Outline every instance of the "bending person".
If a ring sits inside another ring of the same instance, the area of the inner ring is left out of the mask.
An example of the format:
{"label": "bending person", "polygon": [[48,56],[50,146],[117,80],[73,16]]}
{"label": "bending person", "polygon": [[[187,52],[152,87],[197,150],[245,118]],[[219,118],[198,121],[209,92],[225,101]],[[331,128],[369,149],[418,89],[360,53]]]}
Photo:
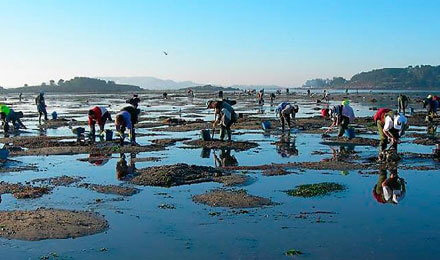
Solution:
{"label": "bending person", "polygon": [[103,107],[101,106],[96,106],[94,107],[88,111],[88,122],[90,129],[90,134],[93,142],[95,139],[95,135],[96,131],[95,128],[95,124],[97,123],[100,129],[100,131],[99,135],[102,135],[104,131],[104,127],[107,121],[107,120],[112,121],[110,113]]}
{"label": "bending person", "polygon": [[390,143],[390,149],[394,149],[397,154],[397,148],[400,137],[403,135],[408,126],[407,118],[402,114],[398,114],[390,109],[386,108],[380,108],[374,116],[374,120],[377,126],[380,139],[379,148],[379,161],[382,161],[386,159],[385,151],[386,151],[388,143]]}
{"label": "bending person", "polygon": [[283,102],[278,105],[278,106],[276,110],[276,114],[279,118],[281,122],[281,127],[283,132],[285,128],[285,123],[286,121],[289,129],[290,130],[291,128],[291,119],[294,120],[296,116],[296,113],[298,113],[299,109],[298,105],[292,105],[291,103],[287,102]]}
{"label": "bending person", "polygon": [[231,105],[226,101],[209,101],[208,100],[207,105],[208,110],[209,108],[214,109],[215,122],[214,120],[213,125],[214,128],[219,124],[221,128],[220,133],[220,140],[223,141],[226,133],[227,135],[228,141],[231,141],[231,127],[237,120],[237,115]]}
{"label": "bending person", "polygon": [[132,106],[129,106],[125,107],[116,115],[115,120],[115,124],[117,132],[121,139],[121,144],[123,144],[125,132],[125,130],[129,129],[129,139],[132,145],[136,145],[135,133],[135,129],[134,125],[138,122],[138,117],[140,113],[140,110],[135,108]]}

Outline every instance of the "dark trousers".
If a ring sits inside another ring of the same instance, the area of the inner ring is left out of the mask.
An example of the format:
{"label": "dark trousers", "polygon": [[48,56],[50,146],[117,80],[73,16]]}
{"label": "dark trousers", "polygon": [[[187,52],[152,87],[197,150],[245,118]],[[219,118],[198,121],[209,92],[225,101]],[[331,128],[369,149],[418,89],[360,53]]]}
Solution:
{"label": "dark trousers", "polygon": [[341,121],[339,127],[338,136],[341,137],[344,135],[346,129],[347,131],[349,123],[349,118],[345,116],[342,116]]}

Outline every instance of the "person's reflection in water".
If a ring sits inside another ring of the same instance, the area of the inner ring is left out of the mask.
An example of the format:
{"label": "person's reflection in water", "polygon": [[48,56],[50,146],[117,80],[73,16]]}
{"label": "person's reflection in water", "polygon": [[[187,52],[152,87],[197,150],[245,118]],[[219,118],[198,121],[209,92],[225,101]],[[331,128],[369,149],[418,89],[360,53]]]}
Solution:
{"label": "person's reflection in water", "polygon": [[125,154],[121,153],[120,156],[120,158],[116,165],[116,176],[118,180],[123,180],[125,179],[127,175],[129,175],[133,174],[136,168],[135,167],[135,163],[134,161],[135,155],[134,153],[130,154],[130,160],[128,164],[126,158]]}
{"label": "person's reflection in water", "polygon": [[220,149],[220,154],[221,155],[217,156],[214,150],[213,156],[214,154],[214,162],[216,167],[220,167],[237,166],[238,164],[238,162],[234,155],[231,155],[231,149],[229,148],[224,148]]}
{"label": "person's reflection in water", "polygon": [[107,154],[96,154],[90,153],[89,156],[88,162],[96,166],[100,166],[104,165],[110,160],[111,156],[111,154],[105,155]]}
{"label": "person's reflection in water", "polygon": [[397,204],[405,197],[406,191],[406,181],[402,178],[398,176],[397,169],[396,167],[392,167],[389,171],[389,177],[387,177],[387,170],[384,168],[379,169],[379,173],[378,180],[377,184],[373,187],[373,196],[377,202],[382,203],[390,203]]}
{"label": "person's reflection in water", "polygon": [[40,127],[42,128],[38,128],[39,132],[39,136],[46,136],[47,134],[47,129],[45,128]]}
{"label": "person's reflection in water", "polygon": [[332,156],[330,159],[326,159],[323,161],[342,161],[348,158],[354,151],[354,146],[349,145],[347,146],[342,146],[342,144],[339,148],[339,151],[337,148],[330,146],[330,148],[332,151]]}
{"label": "person's reflection in water", "polygon": [[201,155],[201,158],[210,158],[211,153],[211,149],[205,147],[203,148],[202,149],[200,157]]}
{"label": "person's reflection in water", "polygon": [[279,154],[283,157],[297,156],[299,153],[296,147],[296,139],[295,137],[291,138],[290,132],[285,133],[287,134],[282,133],[280,137],[280,141],[276,143],[276,149]]}

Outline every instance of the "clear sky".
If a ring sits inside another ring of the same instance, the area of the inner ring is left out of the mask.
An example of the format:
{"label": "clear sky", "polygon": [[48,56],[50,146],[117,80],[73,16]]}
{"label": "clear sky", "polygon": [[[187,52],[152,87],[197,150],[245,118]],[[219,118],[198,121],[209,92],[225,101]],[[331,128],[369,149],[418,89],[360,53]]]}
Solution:
{"label": "clear sky", "polygon": [[[342,76],[349,78],[355,73],[383,67],[405,67],[409,65],[427,64],[440,65],[440,0],[427,1],[383,0],[376,1],[300,0],[233,1],[219,0],[193,1],[189,0],[175,1],[158,0],[154,1],[68,0],[0,0],[0,85],[7,87],[21,86],[25,83],[35,84],[50,80],[67,79],[77,76],[152,76],[165,79],[182,80],[226,85],[233,84],[276,84],[284,86],[299,86],[308,78]],[[162,51],[167,51],[169,55],[165,56]]]}

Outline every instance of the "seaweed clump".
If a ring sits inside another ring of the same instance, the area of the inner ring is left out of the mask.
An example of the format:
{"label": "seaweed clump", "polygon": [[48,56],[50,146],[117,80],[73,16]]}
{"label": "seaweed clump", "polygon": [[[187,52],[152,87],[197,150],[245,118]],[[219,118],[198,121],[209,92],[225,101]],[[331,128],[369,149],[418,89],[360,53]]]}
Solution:
{"label": "seaweed clump", "polygon": [[346,188],[344,185],[336,183],[330,182],[322,182],[324,183],[306,184],[297,186],[295,189],[287,190],[286,193],[291,196],[304,197],[309,197],[324,196],[334,192],[337,192],[345,190]]}

